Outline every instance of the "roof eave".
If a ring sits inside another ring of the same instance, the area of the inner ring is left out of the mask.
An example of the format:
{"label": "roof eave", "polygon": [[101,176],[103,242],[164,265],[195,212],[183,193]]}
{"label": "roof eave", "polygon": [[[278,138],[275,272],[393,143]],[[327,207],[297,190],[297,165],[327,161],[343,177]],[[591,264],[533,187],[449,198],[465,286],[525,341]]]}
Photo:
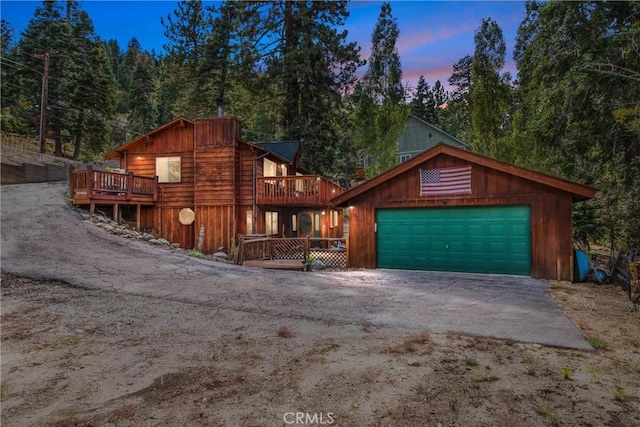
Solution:
{"label": "roof eave", "polygon": [[412,158],[348,191],[331,200],[336,207],[342,205],[383,182],[396,176],[440,154],[444,154],[497,170],[535,182],[565,191],[572,194],[573,202],[581,201],[593,198],[597,190],[588,186],[527,169],[460,149],[440,143],[418,156]]}
{"label": "roof eave", "polygon": [[146,134],[134,139],[133,140],[105,153],[103,157],[107,159],[118,159],[122,158],[122,153],[136,145],[145,141],[152,137],[177,125],[185,126],[187,124],[194,125],[194,122],[183,117],[179,117],[151,131]]}

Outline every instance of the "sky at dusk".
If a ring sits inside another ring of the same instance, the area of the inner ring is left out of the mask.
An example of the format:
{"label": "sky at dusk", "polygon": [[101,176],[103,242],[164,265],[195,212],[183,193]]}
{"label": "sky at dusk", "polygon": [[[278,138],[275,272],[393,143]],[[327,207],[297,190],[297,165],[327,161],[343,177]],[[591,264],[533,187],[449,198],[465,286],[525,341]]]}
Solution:
{"label": "sky at dusk", "polygon": [[[516,71],[512,58],[512,53],[518,26],[524,17],[525,10],[524,1],[391,1],[392,14],[397,21],[401,33],[397,45],[403,69],[403,81],[413,88],[422,74],[431,86],[438,79],[447,88],[447,80],[452,72],[452,65],[467,54],[474,54],[474,33],[483,18],[493,18],[502,29],[507,48],[507,65],[505,70],[515,75]],[[159,19],[173,13],[177,6],[177,1],[154,1],[80,1],[81,9],[87,11],[94,24],[96,32],[103,40],[117,39],[122,49],[126,48],[128,41],[135,36],[144,49],[162,53],[166,39]],[[345,27],[349,32],[348,40],[357,42],[361,48],[361,56],[368,60],[371,49],[371,36],[380,12],[381,1],[352,1],[347,5],[351,16],[347,19]],[[8,1],[0,0],[0,16],[14,27],[14,43],[18,38],[20,33],[25,29],[35,10],[42,3],[38,1]]]}

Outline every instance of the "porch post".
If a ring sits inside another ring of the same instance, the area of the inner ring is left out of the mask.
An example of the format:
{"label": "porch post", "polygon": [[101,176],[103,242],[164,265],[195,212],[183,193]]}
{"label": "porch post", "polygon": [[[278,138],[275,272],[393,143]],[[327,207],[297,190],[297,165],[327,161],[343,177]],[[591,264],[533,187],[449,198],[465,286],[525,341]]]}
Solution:
{"label": "porch post", "polygon": [[129,172],[127,176],[127,200],[131,200],[133,193],[134,176],[133,172]]}
{"label": "porch post", "polygon": [[87,196],[89,199],[93,198],[94,184],[94,174],[91,166],[87,166],[86,169],[86,188]]}

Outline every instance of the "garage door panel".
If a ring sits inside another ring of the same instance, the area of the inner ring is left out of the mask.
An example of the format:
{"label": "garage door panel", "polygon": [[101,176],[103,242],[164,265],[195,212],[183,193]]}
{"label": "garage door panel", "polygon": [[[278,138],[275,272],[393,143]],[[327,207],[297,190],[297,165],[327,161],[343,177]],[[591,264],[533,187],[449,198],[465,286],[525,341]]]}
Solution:
{"label": "garage door panel", "polygon": [[516,274],[530,275],[531,266],[530,209],[525,206],[466,207],[421,209],[379,209],[377,216],[378,232],[377,236],[378,254],[378,266],[385,268],[420,269],[428,270]]}

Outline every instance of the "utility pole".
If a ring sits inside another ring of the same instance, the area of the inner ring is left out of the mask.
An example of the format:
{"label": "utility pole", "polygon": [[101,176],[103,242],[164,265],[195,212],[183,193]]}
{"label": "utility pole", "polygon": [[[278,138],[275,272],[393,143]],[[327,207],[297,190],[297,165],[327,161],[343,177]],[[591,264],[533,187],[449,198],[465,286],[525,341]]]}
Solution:
{"label": "utility pole", "polygon": [[47,126],[46,121],[47,117],[46,114],[46,110],[48,99],[48,84],[49,64],[50,54],[45,52],[44,57],[44,70],[42,76],[42,88],[40,108],[40,152],[45,154],[46,150],[46,132]]}

